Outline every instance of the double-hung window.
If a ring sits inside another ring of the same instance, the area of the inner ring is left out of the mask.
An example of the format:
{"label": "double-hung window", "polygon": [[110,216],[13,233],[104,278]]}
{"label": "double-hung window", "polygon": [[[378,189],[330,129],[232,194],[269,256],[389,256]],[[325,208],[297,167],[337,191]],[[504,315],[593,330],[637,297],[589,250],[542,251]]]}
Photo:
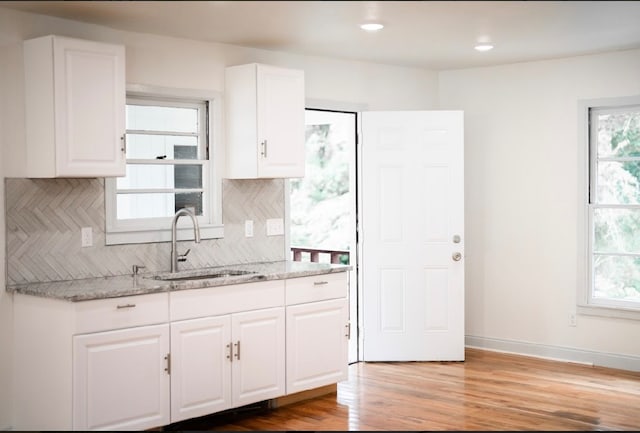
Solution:
{"label": "double-hung window", "polygon": [[588,203],[587,208],[588,230],[586,276],[586,287],[581,300],[583,306],[615,310],[640,311],[640,99],[616,99],[592,102],[586,109],[588,132]]}
{"label": "double-hung window", "polygon": [[220,182],[214,156],[215,102],[212,98],[192,98],[130,92],[127,97],[126,112],[126,177],[106,180],[107,244],[164,241],[170,240],[171,219],[180,208],[190,209],[197,216],[203,237],[221,237],[219,186]]}

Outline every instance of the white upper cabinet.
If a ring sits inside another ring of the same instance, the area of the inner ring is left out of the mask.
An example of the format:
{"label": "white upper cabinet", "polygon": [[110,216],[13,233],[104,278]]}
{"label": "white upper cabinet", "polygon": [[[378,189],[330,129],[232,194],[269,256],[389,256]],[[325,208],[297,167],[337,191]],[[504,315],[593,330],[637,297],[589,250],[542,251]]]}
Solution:
{"label": "white upper cabinet", "polygon": [[125,119],[126,95],[125,72],[125,50],[123,46],[50,35],[24,41],[26,140],[26,177],[109,177],[124,176],[126,169],[125,144]]}
{"label": "white upper cabinet", "polygon": [[226,178],[290,178],[303,177],[305,169],[305,119],[304,72],[300,70],[287,69],[255,63],[228,67],[225,74],[226,140]]}

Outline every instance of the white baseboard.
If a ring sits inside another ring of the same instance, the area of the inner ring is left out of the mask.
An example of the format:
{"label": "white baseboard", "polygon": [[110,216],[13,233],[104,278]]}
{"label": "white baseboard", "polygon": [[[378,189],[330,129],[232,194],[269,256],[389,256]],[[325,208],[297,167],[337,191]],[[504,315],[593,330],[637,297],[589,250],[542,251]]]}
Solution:
{"label": "white baseboard", "polygon": [[479,337],[467,335],[465,338],[465,346],[467,347],[535,357],[539,358],[611,368],[640,372],[640,357],[589,351],[565,347],[544,345],[507,340]]}

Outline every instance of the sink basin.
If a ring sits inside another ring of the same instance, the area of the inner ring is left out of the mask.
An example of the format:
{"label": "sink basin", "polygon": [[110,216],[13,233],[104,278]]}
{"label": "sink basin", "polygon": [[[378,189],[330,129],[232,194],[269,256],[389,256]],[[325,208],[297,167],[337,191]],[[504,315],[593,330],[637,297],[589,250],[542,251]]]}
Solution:
{"label": "sink basin", "polygon": [[222,278],[245,275],[256,273],[252,271],[236,270],[231,269],[227,270],[223,269],[221,270],[195,271],[189,272],[165,274],[157,275],[152,278],[167,281],[175,281],[198,280],[205,279]]}

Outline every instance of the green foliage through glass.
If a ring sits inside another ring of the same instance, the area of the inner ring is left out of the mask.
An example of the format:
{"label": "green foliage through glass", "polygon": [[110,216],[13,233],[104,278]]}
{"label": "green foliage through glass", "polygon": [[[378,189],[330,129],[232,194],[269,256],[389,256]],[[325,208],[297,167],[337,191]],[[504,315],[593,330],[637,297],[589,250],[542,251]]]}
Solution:
{"label": "green foliage through glass", "polygon": [[593,229],[593,249],[592,266],[594,282],[593,283],[593,298],[640,302],[640,221],[640,110],[636,108],[623,110],[605,110],[595,112],[595,119],[597,138],[595,190],[592,213]]}

